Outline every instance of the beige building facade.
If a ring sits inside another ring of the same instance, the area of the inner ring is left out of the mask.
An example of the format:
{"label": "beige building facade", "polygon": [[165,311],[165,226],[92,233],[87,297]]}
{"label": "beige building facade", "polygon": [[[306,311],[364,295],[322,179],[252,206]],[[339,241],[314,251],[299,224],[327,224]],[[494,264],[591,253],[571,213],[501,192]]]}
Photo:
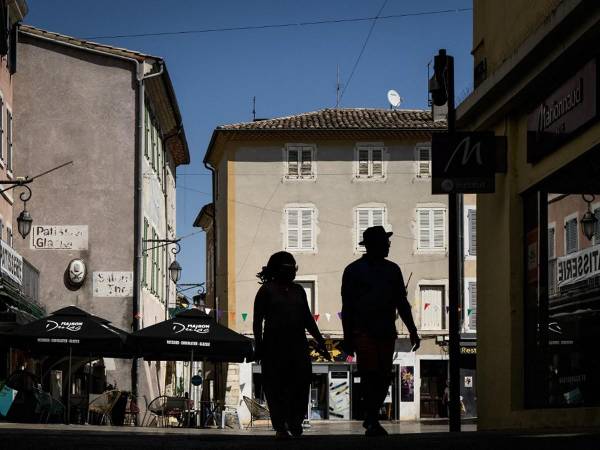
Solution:
{"label": "beige building facade", "polygon": [[[441,401],[447,373],[447,354],[446,350],[448,270],[447,247],[447,197],[431,195],[430,170],[430,147],[431,133],[445,128],[445,122],[433,122],[428,111],[352,109],[336,109],[215,128],[204,162],[214,170],[214,222],[209,219],[206,206],[196,222],[211,234],[206,247],[215,242],[215,260],[207,259],[207,275],[216,261],[215,288],[211,306],[219,320],[239,332],[252,336],[253,302],[259,285],[256,276],[272,254],[283,249],[293,254],[299,267],[296,281],[305,288],[311,310],[321,331],[327,338],[336,362],[329,365],[314,357],[311,400],[311,418],[328,420],[358,418],[359,409],[350,396],[335,407],[329,386],[341,383],[358,397],[360,378],[355,372],[355,366],[338,348],[342,336],[340,286],[344,267],[365,252],[358,244],[367,226],[382,225],[394,233],[389,258],[399,264],[403,271],[415,320],[423,338],[422,347],[416,354],[410,352],[406,331],[398,320],[399,339],[397,344],[395,382],[389,397],[389,417],[407,419],[443,416]],[[223,378],[227,378],[229,404],[241,404],[241,396],[262,397],[260,365],[242,364],[223,371]],[[243,421],[248,412],[239,408]],[[474,274],[469,263],[469,276]]]}

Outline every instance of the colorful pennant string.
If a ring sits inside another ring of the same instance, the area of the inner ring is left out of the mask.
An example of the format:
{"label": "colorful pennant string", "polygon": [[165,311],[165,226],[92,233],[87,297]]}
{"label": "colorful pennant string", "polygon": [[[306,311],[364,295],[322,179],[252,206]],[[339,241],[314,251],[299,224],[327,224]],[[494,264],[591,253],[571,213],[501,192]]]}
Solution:
{"label": "colorful pennant string", "polygon": [[331,314],[329,313],[325,313],[326,318],[328,322],[329,322],[331,318]]}
{"label": "colorful pennant string", "polygon": [[249,313],[241,313],[242,319],[245,322],[247,318],[248,314]]}
{"label": "colorful pennant string", "polygon": [[318,322],[320,315],[321,314],[314,314],[314,318],[315,322]]}

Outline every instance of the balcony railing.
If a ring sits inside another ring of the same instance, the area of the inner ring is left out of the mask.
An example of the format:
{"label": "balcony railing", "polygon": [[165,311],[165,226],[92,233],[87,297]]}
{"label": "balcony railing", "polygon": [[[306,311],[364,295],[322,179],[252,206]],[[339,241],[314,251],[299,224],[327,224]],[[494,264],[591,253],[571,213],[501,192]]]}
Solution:
{"label": "balcony railing", "polygon": [[23,294],[29,299],[35,303],[39,303],[39,271],[30,263],[25,259],[23,259],[22,289]]}

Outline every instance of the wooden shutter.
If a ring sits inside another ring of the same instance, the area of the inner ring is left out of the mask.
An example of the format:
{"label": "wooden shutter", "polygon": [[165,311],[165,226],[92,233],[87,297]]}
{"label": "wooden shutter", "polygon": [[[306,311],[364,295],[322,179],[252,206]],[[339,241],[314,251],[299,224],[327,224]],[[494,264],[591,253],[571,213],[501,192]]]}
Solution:
{"label": "wooden shutter", "polygon": [[476,210],[470,209],[468,213],[468,222],[469,244],[468,251],[469,255],[474,256],[476,255]]}
{"label": "wooden shutter", "polygon": [[0,98],[0,160],[4,160],[4,127],[3,123],[4,117],[4,109],[5,111],[4,104],[2,98]]}
{"label": "wooden shutter", "polygon": [[431,236],[431,229],[430,210],[426,209],[421,209],[417,211],[418,217],[418,249],[429,249],[432,247]]}
{"label": "wooden shutter", "polygon": [[308,176],[312,175],[312,149],[309,147],[303,147],[301,154],[301,176]]}
{"label": "wooden shutter", "polygon": [[7,110],[7,170],[11,171],[13,170],[13,166],[12,162],[13,158],[13,117],[12,112]]}
{"label": "wooden shutter", "polygon": [[555,229],[553,228],[548,228],[548,259],[554,259],[555,257]]}
{"label": "wooden shutter", "polygon": [[299,235],[300,231],[299,214],[299,209],[287,209],[287,249],[299,249]]}
{"label": "wooden shutter", "polygon": [[421,286],[421,328],[425,330],[441,330],[443,327],[442,311],[443,307],[443,287],[439,286]]}
{"label": "wooden shutter", "polygon": [[363,234],[365,230],[369,227],[370,220],[369,219],[370,214],[368,209],[357,209],[357,246],[359,249],[364,251],[365,247],[358,245],[358,242],[362,241]]}
{"label": "wooden shutter", "polygon": [[299,151],[295,148],[289,148],[287,152],[288,172],[288,176],[292,176],[295,177],[299,175],[299,169],[298,165],[299,157]]}
{"label": "wooden shutter", "polygon": [[578,247],[577,242],[578,241],[577,236],[577,218],[572,219],[568,220],[565,226],[566,244],[566,252],[567,254],[571,253],[576,252]]}
{"label": "wooden shutter", "polygon": [[149,149],[151,144],[150,127],[150,121],[149,112],[147,104],[145,106],[145,117],[144,121],[145,125],[145,129],[144,150],[144,154],[148,159],[149,157]]}
{"label": "wooden shutter", "polygon": [[417,148],[418,166],[418,171],[417,176],[423,178],[429,177],[431,171],[430,166],[431,162],[430,151],[430,147],[422,146]]}
{"label": "wooden shutter", "polygon": [[302,230],[301,237],[301,248],[305,250],[314,249],[313,236],[313,209],[301,209],[301,220],[302,218],[301,226]]}
{"label": "wooden shutter", "polygon": [[433,248],[438,249],[445,249],[445,211],[441,209],[433,209]]}
{"label": "wooden shutter", "polygon": [[143,260],[142,281],[142,285],[147,287],[147,267],[148,255],[146,250],[148,246],[146,241],[148,238],[148,219],[144,218],[143,241]]}
{"label": "wooden shutter", "polygon": [[594,244],[596,244],[600,243],[600,207],[595,209],[594,210],[594,215],[597,220],[597,221],[594,225],[594,239],[593,237]]}
{"label": "wooden shutter", "polygon": [[384,226],[384,209],[382,208],[378,208],[370,210],[371,214],[371,221],[370,226]]}
{"label": "wooden shutter", "polygon": [[358,154],[358,175],[361,176],[368,176],[369,172],[369,151],[366,149],[359,149]]}
{"label": "wooden shutter", "polygon": [[468,321],[470,330],[475,331],[477,322],[477,286],[476,282],[468,282],[469,294],[469,304],[467,314],[468,312]]}
{"label": "wooden shutter", "polygon": [[373,149],[371,153],[372,153],[372,177],[383,177],[383,153],[382,149]]}

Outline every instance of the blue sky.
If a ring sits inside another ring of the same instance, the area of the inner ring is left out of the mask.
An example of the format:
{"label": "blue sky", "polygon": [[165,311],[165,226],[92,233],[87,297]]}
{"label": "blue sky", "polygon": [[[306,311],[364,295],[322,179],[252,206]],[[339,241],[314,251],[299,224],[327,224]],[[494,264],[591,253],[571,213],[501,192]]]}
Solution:
{"label": "blue sky", "polygon": [[[276,117],[336,106],[336,72],[338,64],[343,90],[342,107],[387,107],[386,92],[395,88],[404,99],[402,108],[427,108],[427,65],[439,48],[446,48],[455,58],[456,93],[457,97],[472,84],[472,11],[437,14],[378,20],[349,85],[348,78],[369,32],[372,21],[177,35],[94,39],[99,42],[157,55],[165,59],[177,94],[191,153],[192,164],[178,168],[177,209],[177,228],[179,237],[198,231],[191,226],[202,205],[210,202],[211,182],[202,162],[212,132],[217,125],[252,120],[252,97],[256,96],[257,118]],[[202,1],[198,0],[27,0],[31,11],[24,21],[34,26],[77,37],[84,37],[268,25],[335,19],[374,17],[385,0],[245,0]],[[182,283],[205,282],[205,250],[204,233],[199,233],[184,240],[178,259],[183,267]],[[472,0],[387,0],[381,16],[389,15],[472,8]]]}

